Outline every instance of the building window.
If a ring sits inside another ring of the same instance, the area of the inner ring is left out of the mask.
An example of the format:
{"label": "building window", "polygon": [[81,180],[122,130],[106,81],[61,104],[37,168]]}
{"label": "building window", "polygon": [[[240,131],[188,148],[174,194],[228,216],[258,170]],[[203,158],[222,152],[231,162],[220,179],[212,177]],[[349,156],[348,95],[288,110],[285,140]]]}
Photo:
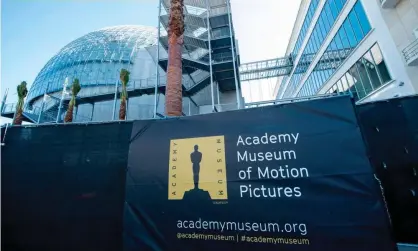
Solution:
{"label": "building window", "polygon": [[[283,88],[279,89],[279,94],[280,96],[283,92],[285,97],[291,96],[295,91],[299,84],[301,79],[309,66],[312,60],[316,55],[321,46],[329,33],[342,10],[347,0],[327,0],[325,3],[317,21],[309,38],[306,46],[302,53],[301,59],[296,67],[295,73],[299,73],[296,75],[292,75],[290,78],[289,83],[286,89]],[[295,47],[297,50],[292,52],[292,55],[297,55],[306,34],[304,31],[299,34],[304,36],[302,38],[298,36],[298,42],[300,39],[300,43],[297,42]],[[312,21],[312,17],[307,17],[304,21]],[[350,46],[348,41],[347,33],[345,36],[346,43]],[[329,75],[329,71],[325,72],[325,76]],[[306,64],[303,59],[307,59],[307,66]],[[354,33],[350,29],[350,34]],[[285,82],[282,82],[282,86],[284,86]],[[315,11],[318,4],[317,2],[316,4]],[[312,1],[310,8],[311,8],[313,3]]]}
{"label": "building window", "polygon": [[356,101],[365,97],[372,92],[391,80],[389,73],[378,44],[375,44],[372,48],[363,55],[349,70],[326,92],[329,93],[344,93],[351,92]]}
{"label": "building window", "polygon": [[[337,69],[345,60],[371,30],[371,27],[360,1],[357,1],[345,20],[330,43],[311,74],[306,81],[297,95],[299,97],[303,95],[306,96],[315,95],[322,87]],[[374,68],[369,67],[378,67],[369,63],[368,68],[363,65],[372,61],[360,61],[355,70],[358,72],[363,70],[368,72],[368,76],[378,77],[383,79]],[[285,93],[291,94],[298,85],[297,78],[293,82],[291,78],[288,90]],[[365,86],[364,93],[370,91],[372,81],[370,78],[363,81]],[[340,11],[345,1],[341,2],[340,0],[327,0],[336,3],[336,9]],[[379,50],[375,50],[376,56],[379,57]],[[319,79],[315,76],[319,74]]]}

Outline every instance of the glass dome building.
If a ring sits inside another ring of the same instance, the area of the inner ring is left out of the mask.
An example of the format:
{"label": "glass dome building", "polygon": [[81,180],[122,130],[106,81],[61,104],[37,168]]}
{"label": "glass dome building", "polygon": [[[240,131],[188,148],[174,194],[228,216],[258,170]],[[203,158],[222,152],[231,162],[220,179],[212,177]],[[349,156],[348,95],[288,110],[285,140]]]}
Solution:
{"label": "glass dome building", "polygon": [[32,102],[46,93],[62,92],[65,77],[74,78],[78,78],[83,88],[88,88],[100,86],[114,85],[119,76],[119,72],[120,68],[125,68],[131,71],[131,78],[147,78],[155,74],[155,66],[150,57],[147,58],[142,54],[146,47],[156,46],[157,31],[154,27],[134,26],[116,26],[95,31],[81,37],[70,43],[61,50],[51,59],[47,63],[39,73],[31,87],[28,97],[28,101]]}
{"label": "glass dome building", "polygon": [[[146,84],[151,87],[155,85],[156,77],[156,64],[155,54],[157,43],[157,28],[134,25],[125,25],[105,28],[89,33],[75,40],[67,45],[48,61],[36,78],[30,89],[27,99],[30,110],[42,109],[43,113],[49,112],[50,117],[55,117],[59,107],[59,102],[67,77],[69,86],[74,78],[78,78],[82,88],[78,96],[77,107],[75,121],[106,121],[111,120],[113,115],[112,110],[118,108],[119,104],[114,104],[115,87],[119,80],[119,72],[122,67],[131,71],[128,88]],[[153,116],[153,111],[154,98],[152,94],[141,97],[131,97],[127,115],[136,114],[132,119],[148,118]],[[164,71],[160,69],[161,80],[164,80]],[[70,94],[64,95],[64,100],[69,100]],[[41,122],[49,119],[45,117]],[[65,92],[69,93],[68,87]],[[90,103],[87,98],[91,97]],[[43,99],[45,93],[47,98]],[[99,97],[98,100],[92,97]]]}
{"label": "glass dome building", "polygon": [[[147,119],[164,116],[166,73],[168,65],[168,4],[163,2],[163,11],[160,17],[160,33],[157,28],[138,25],[126,25],[109,27],[91,32],[69,43],[47,62],[33,82],[28,94],[23,115],[27,121],[37,123],[58,123],[62,122],[71,97],[71,82],[77,78],[81,86],[81,90],[78,94],[73,118],[73,122],[104,121],[116,120],[119,109],[121,88],[119,74],[122,67],[131,73],[128,88],[127,120]],[[183,72],[182,78],[183,92],[183,115],[192,115],[237,109],[242,97],[236,87],[240,85],[238,76],[239,60],[237,41],[229,28],[227,8],[224,4],[212,6],[220,10],[210,13],[208,25],[208,12],[203,6],[201,12],[187,12],[186,25],[182,52]],[[14,104],[6,104],[1,116],[13,117]]]}
{"label": "glass dome building", "polygon": [[[89,33],[75,40],[67,45],[48,61],[36,78],[29,91],[25,116],[38,123],[61,122],[70,99],[70,86],[73,79],[78,78],[82,87],[77,97],[77,106],[73,120],[77,122],[94,121],[109,121],[116,118],[119,109],[120,87],[119,74],[121,67],[131,71],[128,87],[128,96],[127,119],[146,119],[153,118],[155,110],[158,114],[164,114],[166,71],[162,66],[167,60],[167,46],[157,42],[157,28],[135,25],[125,25],[105,28]],[[183,86],[185,90],[194,89],[194,94],[184,95],[183,108],[184,115],[192,115],[211,112],[209,105],[211,101],[211,93],[209,81],[209,72],[188,66],[183,75]],[[220,93],[218,83],[214,81],[217,103],[235,98],[235,91],[231,91]],[[159,74],[160,78],[157,98],[155,98],[156,72],[157,61],[159,62]],[[194,49],[201,54],[206,50],[201,48]],[[157,59],[157,46],[160,46],[160,55]],[[227,109],[235,108],[237,104],[233,103]],[[161,39],[167,36],[167,32],[163,31]],[[206,81],[203,87],[200,83]],[[60,103],[61,98],[63,102],[61,107]]]}

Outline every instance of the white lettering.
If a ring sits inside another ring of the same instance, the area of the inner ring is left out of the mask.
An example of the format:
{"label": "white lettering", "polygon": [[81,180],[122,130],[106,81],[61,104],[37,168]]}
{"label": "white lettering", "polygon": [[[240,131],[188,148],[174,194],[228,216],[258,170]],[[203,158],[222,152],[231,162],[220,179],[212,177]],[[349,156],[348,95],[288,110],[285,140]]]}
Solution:
{"label": "white lettering", "polygon": [[238,137],[237,146],[239,146],[240,144],[245,145],[245,144],[241,136]]}
{"label": "white lettering", "polygon": [[248,161],[247,152],[246,150],[243,154],[242,156],[238,150],[237,153],[238,162],[245,161],[245,162]]}
{"label": "white lettering", "polygon": [[297,135],[292,134],[292,136],[294,140],[294,144],[297,144],[298,138],[299,137],[299,133],[295,134]]}
{"label": "white lettering", "polygon": [[269,135],[268,133],[264,133],[264,135],[260,136],[249,136],[244,138],[240,135],[238,136],[237,145],[237,146],[241,145],[245,146],[246,145],[256,145],[263,144],[268,145],[266,144],[287,143],[291,143],[296,144],[298,143],[299,133],[293,134],[295,133],[289,133],[281,134],[273,135],[275,134]]}

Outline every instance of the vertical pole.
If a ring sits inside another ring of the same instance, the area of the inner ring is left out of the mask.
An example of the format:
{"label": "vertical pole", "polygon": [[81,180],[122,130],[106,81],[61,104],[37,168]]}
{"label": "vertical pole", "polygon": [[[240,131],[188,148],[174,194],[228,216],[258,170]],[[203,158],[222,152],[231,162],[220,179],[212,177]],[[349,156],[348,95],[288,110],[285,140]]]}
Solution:
{"label": "vertical pole", "polygon": [[230,35],[231,43],[231,47],[233,59],[234,74],[235,80],[236,94],[238,110],[239,109],[241,108],[241,102],[240,91],[238,85],[238,78],[236,70],[235,53],[235,45],[234,47],[235,42],[233,37],[232,26],[232,20],[231,11],[230,0],[227,0],[227,7],[228,11]]}
{"label": "vertical pole", "polygon": [[160,32],[160,22],[161,8],[161,4],[162,6],[161,0],[159,0],[158,13],[158,22],[157,41],[157,51],[156,70],[156,79],[154,95],[154,118],[158,117],[157,116],[157,99],[159,82],[159,64],[160,48],[159,44]]}
{"label": "vertical pole", "polygon": [[63,101],[65,95],[67,84],[68,86],[68,77],[66,77],[63,88],[61,97],[60,101],[57,115],[56,119],[56,123],[60,122],[59,121],[59,117],[60,119],[61,112]]}
{"label": "vertical pole", "polygon": [[189,97],[188,102],[188,111],[190,117],[191,115],[191,102]]}
{"label": "vertical pole", "polygon": [[94,120],[93,119],[95,104],[96,103],[92,103],[92,110],[90,118],[90,121]]}
{"label": "vertical pole", "polygon": [[39,115],[38,114],[37,124],[40,124],[41,117],[43,110],[46,100],[47,96],[47,92],[49,88],[50,82],[48,82],[47,86],[44,92],[43,101],[42,99],[41,109]]}
{"label": "vertical pole", "polygon": [[40,124],[41,117],[43,110],[47,95],[46,97],[46,94],[44,94],[41,106],[41,109],[38,116],[37,123],[38,124]]}
{"label": "vertical pole", "polygon": [[116,80],[115,87],[114,103],[113,106],[112,119],[110,120],[114,120],[115,119],[116,107],[117,98],[118,86],[118,82],[120,81]]}
{"label": "vertical pole", "polygon": [[79,108],[79,105],[75,105],[76,110],[75,115],[75,121],[77,121],[78,112]]}
{"label": "vertical pole", "polygon": [[219,86],[219,82],[217,82],[217,98],[218,110],[220,110],[220,95]]}
{"label": "vertical pole", "polygon": [[212,111],[213,112],[215,112],[214,93],[213,77],[212,64],[212,57],[211,38],[210,17],[210,12],[211,8],[209,2],[209,0],[206,0],[207,10],[207,31],[208,35],[207,35],[209,50],[209,62],[210,74],[211,92]]}
{"label": "vertical pole", "polygon": [[5,94],[4,94],[1,106],[1,108],[0,112],[3,113],[5,106],[6,101],[8,94],[8,92],[9,88],[6,88]]}
{"label": "vertical pole", "polygon": [[127,99],[126,104],[126,111],[125,120],[128,120],[129,106],[129,99]]}

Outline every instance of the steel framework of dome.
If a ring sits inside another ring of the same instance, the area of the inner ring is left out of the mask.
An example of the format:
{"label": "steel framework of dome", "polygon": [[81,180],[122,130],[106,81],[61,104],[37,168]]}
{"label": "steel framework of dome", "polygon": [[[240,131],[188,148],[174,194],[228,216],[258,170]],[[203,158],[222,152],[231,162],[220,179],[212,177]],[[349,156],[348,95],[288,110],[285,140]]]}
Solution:
{"label": "steel framework of dome", "polygon": [[27,100],[30,102],[46,93],[52,93],[62,91],[64,82],[66,77],[71,77],[78,78],[83,87],[87,86],[114,85],[118,77],[118,70],[123,67],[136,71],[132,66],[137,56],[138,51],[147,47],[156,45],[157,29],[152,27],[127,25],[104,28],[87,34],[75,40],[67,45],[52,58],[48,62],[39,73],[31,87]]}

